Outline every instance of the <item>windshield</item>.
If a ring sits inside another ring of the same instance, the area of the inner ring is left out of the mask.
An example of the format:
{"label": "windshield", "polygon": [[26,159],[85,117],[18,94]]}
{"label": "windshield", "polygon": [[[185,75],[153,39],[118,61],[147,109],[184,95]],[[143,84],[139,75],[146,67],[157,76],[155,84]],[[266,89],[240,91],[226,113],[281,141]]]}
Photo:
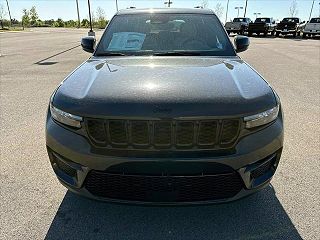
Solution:
{"label": "windshield", "polygon": [[320,23],[320,18],[312,18],[310,22],[311,23]]}
{"label": "windshield", "polygon": [[156,14],[149,13],[145,14],[118,15],[113,18],[102,37],[96,51],[95,55],[147,55],[176,54],[180,53],[184,55],[230,56],[234,56],[235,52],[219,20],[215,15],[195,14]]}
{"label": "windshield", "polygon": [[244,18],[236,18],[235,17],[234,22],[246,22],[246,19]]}
{"label": "windshield", "polygon": [[270,18],[257,18],[255,21],[255,23],[270,23],[270,21],[271,23]]}
{"label": "windshield", "polygon": [[299,23],[299,19],[297,18],[284,18],[282,22],[287,23],[291,23],[291,22],[295,23]]}

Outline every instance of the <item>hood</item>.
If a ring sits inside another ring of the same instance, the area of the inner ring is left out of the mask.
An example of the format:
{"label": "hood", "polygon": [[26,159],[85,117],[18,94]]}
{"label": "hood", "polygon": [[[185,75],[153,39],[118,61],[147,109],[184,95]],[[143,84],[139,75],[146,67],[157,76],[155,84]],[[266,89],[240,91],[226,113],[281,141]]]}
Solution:
{"label": "hood", "polygon": [[274,107],[276,103],[273,92],[268,84],[248,65],[237,57],[229,58],[195,57],[160,57],[114,57],[107,59],[93,57],[80,66],[60,85],[53,99],[53,104],[58,108],[75,115],[91,117],[121,116],[140,117],[158,117],[163,118],[195,116],[232,116],[253,114]]}
{"label": "hood", "polygon": [[305,26],[305,30],[320,30],[320,23],[307,23]]}

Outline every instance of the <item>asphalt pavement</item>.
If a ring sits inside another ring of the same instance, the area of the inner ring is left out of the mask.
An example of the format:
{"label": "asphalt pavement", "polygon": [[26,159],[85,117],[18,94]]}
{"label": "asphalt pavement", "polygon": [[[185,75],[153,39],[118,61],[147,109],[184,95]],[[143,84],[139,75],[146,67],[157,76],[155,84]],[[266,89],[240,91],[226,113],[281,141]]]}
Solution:
{"label": "asphalt pavement", "polygon": [[184,207],[150,207],[103,203],[81,198],[67,191],[57,180],[50,166],[46,151],[44,133],[45,119],[49,98],[53,90],[67,75],[90,55],[82,51],[79,46],[81,37],[86,34],[86,30],[46,29],[36,29],[32,31],[22,32],[0,33],[0,176],[0,239],[135,239],[301,239],[319,239],[320,233],[320,88],[320,40],[284,38],[251,38],[251,47],[239,55],[262,74],[280,95],[285,115],[285,142],[283,154],[278,170],[269,187],[258,193],[241,200],[226,204]]}

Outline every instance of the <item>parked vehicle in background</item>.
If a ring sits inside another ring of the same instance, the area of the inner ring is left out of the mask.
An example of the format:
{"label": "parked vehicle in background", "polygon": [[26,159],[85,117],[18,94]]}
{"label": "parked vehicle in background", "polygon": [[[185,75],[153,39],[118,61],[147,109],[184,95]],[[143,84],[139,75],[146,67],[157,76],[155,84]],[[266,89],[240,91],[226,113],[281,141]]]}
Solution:
{"label": "parked vehicle in background", "polygon": [[250,23],[252,22],[250,18],[234,18],[232,22],[227,22],[225,25],[226,30],[228,34],[232,33],[236,33],[242,35],[244,35],[245,32],[247,32],[249,24]]}
{"label": "parked vehicle in background", "polygon": [[260,34],[264,34],[264,36],[267,36],[268,33],[271,33],[271,35],[274,35],[276,28],[276,24],[273,18],[257,18],[254,23],[250,23],[248,29],[248,36],[252,36],[254,33],[258,35]]}
{"label": "parked vehicle in background", "polygon": [[298,18],[292,18],[288,17],[290,18],[284,18],[281,22],[277,24],[276,30],[276,34],[277,38],[280,34],[284,35],[291,34],[294,36],[292,37],[300,36],[301,33],[305,25],[305,21],[301,22],[302,21]]}
{"label": "parked vehicle in background", "polygon": [[313,18],[306,24],[304,29],[303,32],[303,36],[304,38],[313,36],[318,35],[320,35],[320,17],[316,18]]}

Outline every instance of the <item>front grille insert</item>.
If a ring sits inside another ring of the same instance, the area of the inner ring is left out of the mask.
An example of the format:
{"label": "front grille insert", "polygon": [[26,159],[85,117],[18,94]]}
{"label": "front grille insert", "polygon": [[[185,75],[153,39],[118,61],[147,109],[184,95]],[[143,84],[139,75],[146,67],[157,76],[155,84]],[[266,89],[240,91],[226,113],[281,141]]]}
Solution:
{"label": "front grille insert", "polygon": [[208,150],[231,148],[235,143],[239,135],[241,124],[240,119],[208,120],[120,120],[112,120],[90,119],[86,119],[86,126],[88,135],[94,146],[118,149],[183,149],[210,149]]}
{"label": "front grille insert", "polygon": [[184,176],[156,176],[134,175],[116,174],[93,170],[88,173],[85,183],[85,188],[93,195],[105,198],[134,201],[157,202],[181,202],[204,201],[210,201],[231,198],[235,196],[243,187],[243,184],[239,174],[234,171],[229,173],[210,175]]}

